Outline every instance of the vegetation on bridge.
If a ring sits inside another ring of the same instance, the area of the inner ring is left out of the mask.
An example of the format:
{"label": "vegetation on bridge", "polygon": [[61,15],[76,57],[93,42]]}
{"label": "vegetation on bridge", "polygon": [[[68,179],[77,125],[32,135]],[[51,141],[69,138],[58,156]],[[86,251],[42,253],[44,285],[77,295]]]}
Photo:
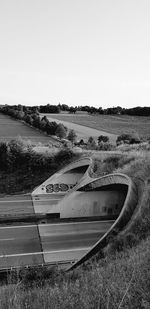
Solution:
{"label": "vegetation on bridge", "polygon": [[[150,162],[149,149],[138,144],[136,145],[123,145],[122,150],[122,154],[106,152],[99,155],[95,154],[93,157],[94,162],[93,167],[93,176],[105,175],[105,173],[118,172],[125,173],[131,177],[138,187],[139,197],[138,212],[131,225],[121,234],[116,238],[111,240],[108,246],[94,258],[81,267],[70,273],[65,273],[57,268],[50,269],[40,268],[35,269],[31,268],[15,272],[11,272],[8,276],[6,282],[3,281],[0,291],[0,307],[16,309],[23,308],[66,308],[92,309],[96,308],[109,309],[124,308],[128,309],[135,308],[149,308],[150,304],[149,290],[150,280],[150,265],[149,261],[150,251],[150,177]],[[32,163],[36,164],[41,161],[41,170],[43,174],[45,170],[52,161],[59,165],[60,159],[63,153],[64,162],[73,158],[72,154],[61,152],[54,158],[49,159],[42,155],[38,156],[30,150],[19,150],[21,146],[12,142],[6,146],[3,145],[4,151],[10,151],[10,156],[20,152],[22,157],[22,151],[31,158],[30,167],[33,173]],[[20,164],[23,178],[24,170]],[[8,175],[10,170],[7,169]]]}

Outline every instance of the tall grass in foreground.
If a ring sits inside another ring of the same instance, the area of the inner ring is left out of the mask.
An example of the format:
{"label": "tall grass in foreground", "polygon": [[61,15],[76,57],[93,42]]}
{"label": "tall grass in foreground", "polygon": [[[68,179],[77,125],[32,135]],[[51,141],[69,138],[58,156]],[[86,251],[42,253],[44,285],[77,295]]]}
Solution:
{"label": "tall grass in foreground", "polygon": [[149,291],[150,285],[150,236],[147,239],[143,241],[135,248],[129,249],[114,255],[109,255],[98,263],[91,264],[91,269],[82,271],[84,269],[77,270],[73,273],[64,276],[64,279],[60,280],[60,283],[50,284],[47,280],[43,287],[34,286],[28,289],[22,282],[19,282],[15,285],[3,286],[0,289],[0,308],[5,309],[9,308],[14,309],[37,309],[46,308],[55,309],[59,308],[64,309],[70,308],[81,309],[94,309],[98,308],[105,309],[127,308],[125,309],[138,308],[149,308],[150,304],[150,295]]}

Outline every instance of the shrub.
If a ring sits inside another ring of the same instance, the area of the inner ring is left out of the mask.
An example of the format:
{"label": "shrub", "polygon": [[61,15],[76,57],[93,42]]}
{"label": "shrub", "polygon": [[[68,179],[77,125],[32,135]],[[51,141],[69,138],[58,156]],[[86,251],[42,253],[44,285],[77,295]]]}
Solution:
{"label": "shrub", "polygon": [[69,139],[67,140],[69,140],[73,143],[76,141],[77,137],[77,136],[74,130],[70,130],[67,138]]}
{"label": "shrub", "polygon": [[68,148],[67,148],[60,150],[55,156],[55,161],[57,165],[58,163],[61,167],[61,164],[66,164],[71,161],[71,158],[72,160],[74,156],[75,156],[72,150]]}
{"label": "shrub", "polygon": [[109,151],[115,148],[114,147],[111,143],[110,145],[110,143],[101,141],[102,142],[99,142],[98,146],[98,150],[107,151]]}
{"label": "shrub", "polygon": [[98,143],[102,142],[107,143],[105,142],[109,142],[109,137],[108,136],[100,135],[98,138]]}
{"label": "shrub", "polygon": [[61,139],[66,137],[67,133],[66,127],[62,124],[60,122],[58,125],[55,133],[56,135],[57,136]]}
{"label": "shrub", "polygon": [[0,169],[2,170],[6,170],[8,166],[8,147],[6,143],[5,142],[1,142],[0,145]]}
{"label": "shrub", "polygon": [[57,127],[57,123],[55,121],[51,122],[48,121],[46,124],[45,129],[47,133],[47,134],[51,135],[55,135],[55,134]]}
{"label": "shrub", "polygon": [[8,153],[9,165],[12,169],[12,167],[16,167],[22,165],[24,163],[23,156],[24,146],[22,141],[18,139],[19,140],[11,140],[8,144]]}
{"label": "shrub", "polygon": [[87,145],[87,149],[96,150],[97,148],[96,142],[95,141],[93,137],[91,137],[93,136],[89,137]]}
{"label": "shrub", "polygon": [[79,142],[79,145],[82,146],[86,144],[82,138]]}
{"label": "shrub", "polygon": [[122,144],[120,143],[124,143],[131,144],[140,143],[140,138],[137,133],[135,134],[123,134],[118,136],[116,142],[117,145]]}

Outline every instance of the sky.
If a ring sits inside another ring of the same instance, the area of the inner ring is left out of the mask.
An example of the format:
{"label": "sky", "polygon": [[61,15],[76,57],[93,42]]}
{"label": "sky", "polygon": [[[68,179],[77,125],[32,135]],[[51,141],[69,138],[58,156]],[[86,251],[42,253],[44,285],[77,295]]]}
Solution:
{"label": "sky", "polygon": [[150,0],[0,0],[0,104],[22,104],[26,105],[61,104],[72,106],[87,105],[105,108],[115,106],[119,106],[128,108],[138,106],[150,106]]}

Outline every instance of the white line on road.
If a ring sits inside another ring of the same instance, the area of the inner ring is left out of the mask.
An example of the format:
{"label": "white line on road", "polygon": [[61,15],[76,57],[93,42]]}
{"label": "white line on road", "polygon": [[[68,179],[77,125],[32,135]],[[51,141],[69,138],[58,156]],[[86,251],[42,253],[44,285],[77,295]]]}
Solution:
{"label": "white line on road", "polygon": [[[0,200],[0,203],[22,203],[20,202],[32,203],[32,199],[28,200],[17,200],[13,199],[15,200]],[[54,198],[52,199],[33,199],[34,203],[36,201],[44,202],[45,201],[49,202],[50,201],[56,200],[60,200],[60,198]]]}
{"label": "white line on road", "polygon": [[15,240],[15,238],[8,238],[4,239],[0,239],[0,241],[6,241]]}
{"label": "white line on road", "polygon": [[21,202],[32,203],[32,200],[0,200],[0,203],[20,203]]}
{"label": "white line on road", "polygon": [[33,202],[39,202],[37,201],[41,202],[48,201],[46,202],[53,201],[58,201],[56,200],[60,201],[60,197],[58,200],[58,198],[54,198],[52,199],[33,199]]}
{"label": "white line on road", "polygon": [[91,224],[106,223],[112,223],[115,221],[113,220],[107,220],[103,221],[88,221],[84,222],[80,221],[81,222],[76,222],[60,223],[52,223],[42,224],[32,225],[28,225],[12,226],[6,226],[0,227],[0,229],[8,229],[23,228],[41,227],[52,226],[59,226],[63,225],[61,226],[67,225],[65,226],[69,225],[73,225],[86,224]]}
{"label": "white line on road", "polygon": [[45,251],[29,253],[13,254],[7,255],[3,254],[5,255],[0,255],[0,258],[12,257],[27,256],[38,255],[45,254],[43,255],[47,254],[51,254],[62,253],[70,252],[83,251],[88,250],[92,247],[84,247],[86,248],[81,248],[67,249],[63,250],[51,251]]}
{"label": "white line on road", "polygon": [[37,226],[47,226],[51,225],[54,226],[58,225],[56,226],[63,225],[76,225],[83,224],[81,225],[86,224],[90,224],[105,223],[114,222],[114,220],[107,220],[105,221],[89,221],[83,222],[85,221],[81,222],[83,221],[77,222],[73,222],[63,223],[59,223],[45,224],[40,224]]}

